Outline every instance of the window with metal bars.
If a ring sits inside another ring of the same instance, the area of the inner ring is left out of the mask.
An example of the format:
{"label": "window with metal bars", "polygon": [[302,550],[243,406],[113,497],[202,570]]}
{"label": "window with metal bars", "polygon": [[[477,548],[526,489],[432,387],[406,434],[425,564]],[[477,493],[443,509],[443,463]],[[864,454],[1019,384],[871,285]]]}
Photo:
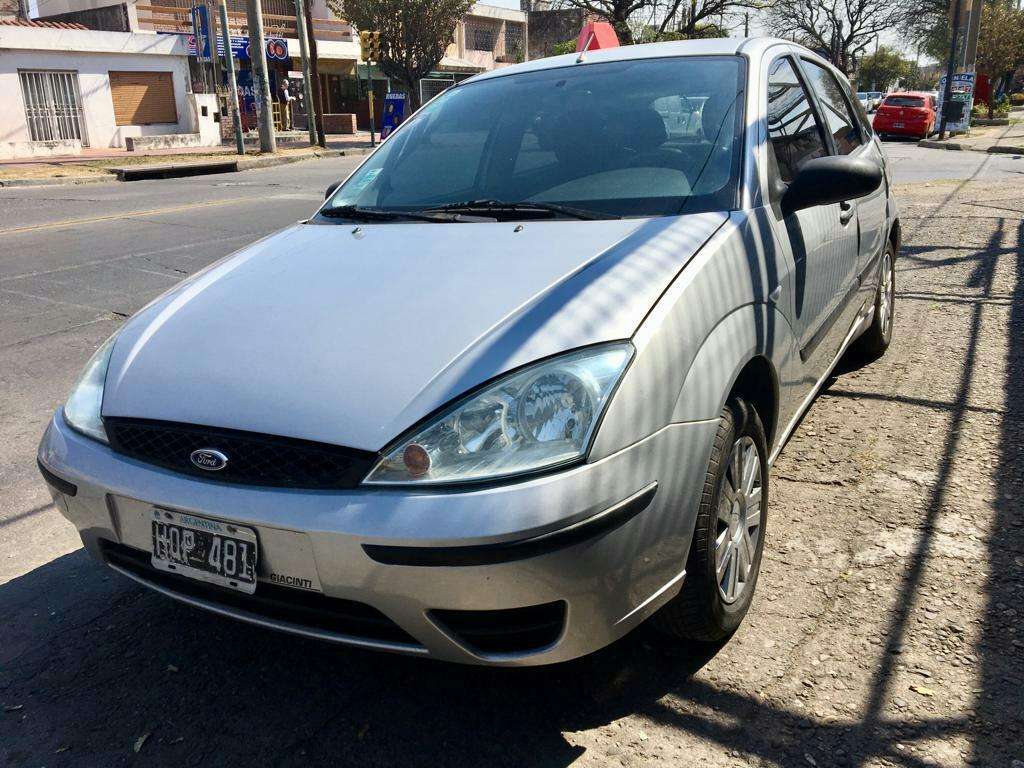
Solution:
{"label": "window with metal bars", "polygon": [[19,71],[27,124],[31,141],[80,140],[83,146],[89,146],[84,126],[81,97],[77,71],[58,71],[40,70],[36,71]]}

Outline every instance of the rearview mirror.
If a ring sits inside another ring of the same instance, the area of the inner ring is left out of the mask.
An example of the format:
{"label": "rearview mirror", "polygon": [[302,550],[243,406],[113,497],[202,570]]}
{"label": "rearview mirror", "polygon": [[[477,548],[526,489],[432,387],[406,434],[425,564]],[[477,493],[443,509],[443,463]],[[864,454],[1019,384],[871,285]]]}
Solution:
{"label": "rearview mirror", "polygon": [[329,185],[325,193],[325,200],[329,199],[336,190],[341,184],[341,181],[337,181]]}
{"label": "rearview mirror", "polygon": [[878,164],[867,160],[842,156],[832,156],[812,159],[803,165],[780,200],[785,214],[815,206],[832,204],[865,196],[878,189],[882,180],[882,169]]}

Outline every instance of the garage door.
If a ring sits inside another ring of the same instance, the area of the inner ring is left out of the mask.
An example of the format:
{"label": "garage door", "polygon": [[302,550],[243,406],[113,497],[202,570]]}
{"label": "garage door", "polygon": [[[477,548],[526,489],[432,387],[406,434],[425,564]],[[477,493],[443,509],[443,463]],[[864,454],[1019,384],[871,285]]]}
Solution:
{"label": "garage door", "polygon": [[177,123],[177,118],[174,95],[173,77],[171,72],[118,72],[110,71],[109,75],[116,125],[140,125],[162,123]]}

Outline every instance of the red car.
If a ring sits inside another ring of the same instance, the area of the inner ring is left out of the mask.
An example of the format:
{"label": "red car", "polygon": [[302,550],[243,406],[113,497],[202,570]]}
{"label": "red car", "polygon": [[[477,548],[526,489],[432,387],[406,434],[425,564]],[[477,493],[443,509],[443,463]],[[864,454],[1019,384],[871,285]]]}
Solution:
{"label": "red car", "polygon": [[874,131],[880,135],[893,134],[914,136],[920,138],[927,138],[934,130],[936,122],[936,105],[932,94],[918,92],[897,92],[886,95],[875,114],[873,120]]}

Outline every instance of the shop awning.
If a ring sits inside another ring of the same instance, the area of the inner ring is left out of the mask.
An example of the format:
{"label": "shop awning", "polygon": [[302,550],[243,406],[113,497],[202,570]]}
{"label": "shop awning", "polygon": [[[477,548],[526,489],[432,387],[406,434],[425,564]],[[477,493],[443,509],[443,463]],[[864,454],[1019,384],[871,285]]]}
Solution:
{"label": "shop awning", "polygon": [[481,72],[485,71],[485,67],[464,59],[456,57],[444,56],[435,69],[435,71],[442,72]]}

